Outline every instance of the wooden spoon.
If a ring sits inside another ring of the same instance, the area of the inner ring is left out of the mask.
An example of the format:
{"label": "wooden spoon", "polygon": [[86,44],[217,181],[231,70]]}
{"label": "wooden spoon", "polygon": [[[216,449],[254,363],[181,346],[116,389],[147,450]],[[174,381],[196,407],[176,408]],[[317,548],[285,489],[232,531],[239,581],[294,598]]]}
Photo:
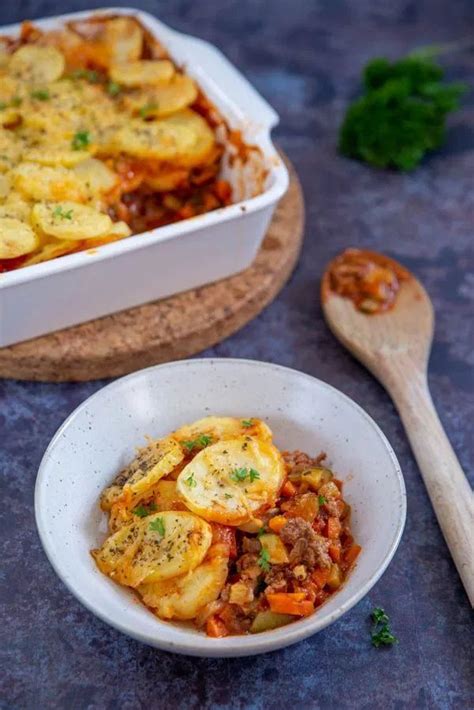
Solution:
{"label": "wooden spoon", "polygon": [[470,601],[474,607],[474,561],[473,556],[474,508],[472,491],[438,417],[429,392],[427,380],[427,367],[433,335],[434,319],[432,303],[421,283],[398,263],[380,255],[373,255],[393,266],[398,273],[404,273],[393,307],[385,312],[369,315],[357,309],[352,300],[335,293],[330,275],[333,262],[327,268],[322,281],[322,302],[324,315],[331,330],[344,346],[374,374],[390,395],[400,415],[442,531]]}

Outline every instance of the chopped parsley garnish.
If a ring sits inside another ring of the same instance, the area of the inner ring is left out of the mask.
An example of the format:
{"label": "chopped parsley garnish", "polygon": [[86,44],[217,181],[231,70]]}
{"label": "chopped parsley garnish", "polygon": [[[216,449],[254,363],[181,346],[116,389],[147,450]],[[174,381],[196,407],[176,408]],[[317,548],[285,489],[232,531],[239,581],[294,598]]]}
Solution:
{"label": "chopped parsley garnish", "polygon": [[257,533],[257,537],[259,537],[259,538],[264,534],[266,533],[265,528],[263,525],[258,531]]}
{"label": "chopped parsley garnish", "polygon": [[40,89],[31,92],[31,97],[34,99],[42,101],[46,101],[50,99],[50,94],[49,90],[45,89]]}
{"label": "chopped parsley garnish", "polygon": [[203,448],[207,446],[212,442],[212,438],[207,435],[201,435],[193,440],[183,441],[182,444],[188,451],[192,451],[195,448],[199,447]]}
{"label": "chopped parsley garnish", "polygon": [[140,116],[145,119],[146,118],[150,116],[155,111],[159,108],[157,103],[148,103],[140,108],[139,113]]}
{"label": "chopped parsley garnish", "polygon": [[73,150],[82,150],[88,147],[91,143],[90,131],[84,130],[82,131],[77,131],[74,136],[71,144]]}
{"label": "chopped parsley garnish", "polygon": [[189,477],[185,479],[185,482],[188,487],[193,488],[197,486],[197,482],[194,477],[194,473],[191,473]]}
{"label": "chopped parsley garnish", "polygon": [[153,512],[157,509],[155,503],[151,503],[147,506],[139,505],[132,511],[134,515],[135,515],[141,518],[147,516]]}
{"label": "chopped parsley garnish", "polygon": [[78,69],[71,72],[70,77],[74,79],[85,79],[91,83],[97,83],[100,77],[98,72],[94,70],[82,69]]}
{"label": "chopped parsley garnish", "polygon": [[375,608],[372,612],[371,617],[373,624],[371,632],[371,637],[372,645],[377,648],[384,645],[386,646],[390,646],[398,643],[398,639],[392,634],[389,623],[389,617],[382,608]]}
{"label": "chopped parsley garnish", "polygon": [[323,495],[319,495],[318,497],[318,501],[320,506],[325,504],[326,502],[327,504],[327,500]]}
{"label": "chopped parsley garnish", "polygon": [[250,420],[241,420],[241,423],[243,427],[248,428],[254,425],[252,419],[248,419]]}
{"label": "chopped parsley garnish", "polygon": [[444,72],[429,53],[421,50],[393,63],[384,58],[373,59],[365,67],[363,73],[364,94],[349,106],[339,135],[339,150],[346,156],[366,162],[378,168],[393,168],[408,172],[416,167],[427,152],[438,149],[445,140],[446,115],[459,107],[459,99],[466,89],[464,85],[457,83],[443,83]]}
{"label": "chopped parsley garnish", "polygon": [[106,88],[108,94],[113,97],[117,96],[121,91],[121,87],[118,83],[113,81],[109,81]]}
{"label": "chopped parsley garnish", "polygon": [[251,467],[250,469],[244,468],[237,468],[232,471],[230,475],[230,479],[236,482],[242,482],[249,478],[250,482],[252,482],[257,479],[260,479],[260,473]]}
{"label": "chopped parsley garnish", "polygon": [[149,523],[149,529],[151,530],[159,533],[161,537],[165,537],[165,528],[164,523],[162,518],[157,518]]}
{"label": "chopped parsley garnish", "polygon": [[58,219],[67,220],[71,220],[73,215],[73,209],[65,210],[59,205],[53,211],[53,217]]}
{"label": "chopped parsley garnish", "polygon": [[266,572],[269,572],[271,568],[270,561],[270,555],[267,549],[262,548],[262,549],[259,556],[258,563],[261,569]]}
{"label": "chopped parsley garnish", "polygon": [[226,499],[229,499],[233,497],[231,494],[227,493],[225,493],[224,496]]}

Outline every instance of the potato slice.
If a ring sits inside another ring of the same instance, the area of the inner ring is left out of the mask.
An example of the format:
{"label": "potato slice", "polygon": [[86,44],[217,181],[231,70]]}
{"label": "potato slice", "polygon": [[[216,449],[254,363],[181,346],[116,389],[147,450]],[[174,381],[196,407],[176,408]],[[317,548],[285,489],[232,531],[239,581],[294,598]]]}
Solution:
{"label": "potato slice", "polygon": [[154,117],[163,117],[184,109],[196,100],[198,92],[195,82],[190,77],[180,74],[176,74],[169,83],[159,86],[147,88],[129,94],[124,97],[124,103],[127,108],[135,113],[147,118]]}
{"label": "potato slice", "polygon": [[145,532],[145,528],[141,520],[128,526],[121,528],[113,535],[106,539],[101,548],[90,551],[97,565],[102,572],[107,575],[122,583],[127,569],[138,549],[143,539]]}
{"label": "potato slice", "polygon": [[0,259],[7,259],[14,258],[33,252],[39,245],[39,239],[31,227],[17,219],[6,217],[0,217]]}
{"label": "potato slice", "polygon": [[12,172],[13,185],[24,197],[40,201],[52,201],[59,202],[64,200],[81,202],[86,199],[87,195],[83,184],[73,172],[61,166],[52,167],[30,162],[22,162]]}
{"label": "potato slice", "polygon": [[77,204],[73,202],[58,202],[60,203],[37,204],[33,207],[31,218],[34,226],[46,234],[53,236],[59,239],[84,240],[101,236],[109,232],[112,225],[110,217],[88,206]]}
{"label": "potato slice", "polygon": [[119,84],[128,87],[134,87],[148,85],[165,84],[171,80],[175,72],[172,62],[168,60],[138,60],[132,62],[113,64],[110,69],[110,78]]}
{"label": "potato slice", "polygon": [[227,525],[241,525],[254,518],[259,509],[272,506],[285,477],[285,466],[280,452],[269,442],[246,436],[242,436],[235,439],[225,440],[206,447],[196,455],[192,461],[184,467],[177,479],[177,488],[188,508],[205,519]]}
{"label": "potato slice", "polygon": [[41,46],[33,44],[25,44],[13,53],[8,66],[9,72],[15,77],[27,82],[35,84],[46,84],[54,81],[60,78],[64,70],[65,64],[64,56],[59,50],[54,47],[48,46]]}
{"label": "potato slice", "polygon": [[221,417],[209,416],[187,425],[181,427],[173,433],[173,437],[177,439],[181,443],[185,441],[196,441],[199,437],[204,435],[209,437],[213,444],[220,440],[233,439],[248,434],[263,441],[272,441],[272,433],[269,427],[261,420],[255,418],[243,419],[239,419],[232,417]]}
{"label": "potato slice", "polygon": [[142,543],[128,568],[124,578],[129,586],[136,587],[143,582],[156,582],[186,573],[196,568],[203,560],[211,544],[212,534],[210,525],[205,521],[189,512],[179,511],[163,511],[146,517],[142,521],[144,532]]}
{"label": "potato slice", "polygon": [[137,590],[141,595],[145,604],[153,609],[158,616],[163,619],[174,619],[185,620],[194,618],[203,607],[217,599],[226,581],[228,572],[228,557],[216,557],[199,565],[191,574],[155,583],[145,583],[139,586]]}
{"label": "potato slice", "polygon": [[138,60],[142,53],[143,43],[143,33],[141,28],[137,22],[132,18],[128,17],[117,17],[112,19],[108,19],[104,24],[104,32],[101,38],[101,43],[105,48],[108,59],[109,66],[119,63],[123,63],[132,62]]}
{"label": "potato slice", "polygon": [[11,189],[11,180],[8,175],[4,173],[0,173],[0,201],[4,201],[10,193]]}
{"label": "potato slice", "polygon": [[145,183],[155,191],[160,192],[165,192],[172,191],[186,185],[189,178],[189,170],[185,168],[180,168],[174,169],[167,166],[160,172],[146,175]]}
{"label": "potato slice", "polygon": [[171,510],[186,510],[186,507],[182,501],[177,491],[176,481],[172,480],[160,480],[153,489],[154,502],[158,511]]}
{"label": "potato slice", "polygon": [[106,193],[113,189],[118,183],[118,176],[106,164],[99,160],[94,158],[89,158],[78,163],[74,168],[74,173],[83,181],[88,192],[92,195],[99,193]]}
{"label": "potato slice", "polygon": [[71,240],[66,241],[56,241],[53,243],[47,243],[36,253],[23,262],[23,266],[28,266],[33,265],[54,259],[61,256],[68,254],[76,250],[77,246],[77,243]]}
{"label": "potato slice", "polygon": [[49,166],[59,166],[70,167],[82,162],[85,162],[89,155],[87,151],[77,151],[70,149],[70,143],[62,145],[52,145],[49,143],[26,149],[22,156],[23,160]]}
{"label": "potato slice", "polygon": [[182,167],[191,167],[200,164],[212,150],[215,143],[214,135],[210,127],[204,119],[193,111],[187,109],[162,119],[151,121],[144,121],[138,118],[133,118],[116,129],[111,129],[108,135],[104,135],[103,149],[106,151],[124,153],[141,158],[171,161]]}
{"label": "potato slice", "polygon": [[0,207],[0,217],[7,217],[17,219],[23,222],[29,223],[29,219],[31,212],[31,204],[26,201],[17,193],[13,191],[10,191],[4,202]]}

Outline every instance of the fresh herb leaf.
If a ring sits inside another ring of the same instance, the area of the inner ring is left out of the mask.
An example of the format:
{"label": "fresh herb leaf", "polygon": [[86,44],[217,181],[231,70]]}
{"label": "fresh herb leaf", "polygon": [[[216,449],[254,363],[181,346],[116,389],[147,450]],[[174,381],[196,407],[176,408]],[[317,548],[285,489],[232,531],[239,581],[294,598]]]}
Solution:
{"label": "fresh herb leaf", "polygon": [[70,77],[74,79],[84,79],[92,83],[98,83],[100,76],[98,72],[94,70],[82,69],[78,69],[71,72]]}
{"label": "fresh herb leaf", "polygon": [[71,144],[73,150],[82,150],[88,147],[91,143],[90,131],[85,130],[77,131],[74,136]]}
{"label": "fresh herb leaf", "polygon": [[248,419],[250,420],[241,420],[241,423],[243,427],[248,428],[254,425],[252,419]]}
{"label": "fresh herb leaf", "polygon": [[320,506],[325,505],[323,504],[327,503],[327,500],[323,495],[319,495],[318,497],[318,501]]}
{"label": "fresh herb leaf", "polygon": [[153,512],[156,511],[156,505],[155,503],[151,503],[147,506],[139,505],[132,511],[134,515],[135,515],[141,518],[147,516]]}
{"label": "fresh herb leaf", "polygon": [[371,614],[371,618],[373,622],[371,633],[371,637],[372,645],[377,648],[384,645],[389,646],[396,644],[398,640],[391,631],[389,623],[389,617],[382,608],[375,608]]}
{"label": "fresh herb leaf", "polygon": [[262,549],[259,556],[258,563],[261,569],[266,572],[269,572],[271,568],[270,559],[270,555],[267,549],[262,548]]}
{"label": "fresh herb leaf", "polygon": [[185,479],[185,482],[187,486],[191,488],[195,488],[197,486],[197,482],[194,477],[194,473],[191,473],[189,477]]}
{"label": "fresh herb leaf", "polygon": [[59,205],[53,210],[53,217],[58,219],[67,220],[72,220],[73,213],[73,209],[65,210]]}
{"label": "fresh herb leaf", "polygon": [[39,89],[31,92],[31,97],[34,99],[42,101],[46,101],[50,99],[50,94],[49,90],[45,89]]}
{"label": "fresh herb leaf", "polygon": [[153,114],[153,112],[157,110],[158,108],[158,104],[156,103],[150,102],[140,108],[139,113],[140,117],[144,118],[144,119],[148,117]]}
{"label": "fresh herb leaf", "polygon": [[236,482],[242,482],[246,479],[248,474],[248,470],[245,468],[237,468],[232,471],[230,475],[230,479]]}
{"label": "fresh herb leaf", "polygon": [[113,81],[109,81],[106,88],[108,94],[113,97],[117,96],[121,91],[121,87],[118,83]]}
{"label": "fresh herb leaf", "polygon": [[162,518],[157,518],[150,522],[149,527],[150,531],[151,530],[159,533],[161,537],[165,537],[165,528],[164,523]]}
{"label": "fresh herb leaf", "polygon": [[192,451],[195,448],[199,447],[204,448],[209,445],[212,441],[212,437],[205,435],[201,435],[193,440],[183,441],[182,444],[188,451]]}
{"label": "fresh herb leaf", "polygon": [[228,493],[224,493],[224,497],[227,499],[230,499],[234,497],[232,495]]}
{"label": "fresh herb leaf", "polygon": [[251,483],[252,482],[255,480],[260,479],[260,473],[256,470],[252,468],[251,468],[249,474],[249,478]]}
{"label": "fresh herb leaf", "polygon": [[340,131],[339,149],[342,154],[380,168],[393,168],[404,171],[413,170],[427,152],[435,150],[444,143],[446,115],[459,107],[459,99],[467,88],[461,84],[447,84],[442,81],[444,73],[440,66],[428,55],[410,55],[392,64],[385,58],[374,59],[366,65],[363,76],[365,93],[349,107]]}
{"label": "fresh herb leaf", "polygon": [[257,535],[258,539],[259,538],[264,534],[266,533],[265,527],[263,526],[258,530]]}

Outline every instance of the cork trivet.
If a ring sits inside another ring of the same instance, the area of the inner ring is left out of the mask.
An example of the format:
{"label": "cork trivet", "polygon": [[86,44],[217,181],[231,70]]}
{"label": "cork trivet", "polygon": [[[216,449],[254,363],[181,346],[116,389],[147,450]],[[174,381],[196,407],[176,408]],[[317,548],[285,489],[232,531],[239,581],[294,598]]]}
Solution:
{"label": "cork trivet", "polygon": [[279,204],[261,248],[253,264],[244,272],[218,282],[66,329],[0,350],[0,377],[40,381],[84,381],[119,376],[155,364],[187,357],[214,345],[242,327],[257,315],[274,299],[289,277],[296,263],[302,242],[304,223],[304,205],[301,186],[293,167],[287,162],[290,173],[290,188]]}

